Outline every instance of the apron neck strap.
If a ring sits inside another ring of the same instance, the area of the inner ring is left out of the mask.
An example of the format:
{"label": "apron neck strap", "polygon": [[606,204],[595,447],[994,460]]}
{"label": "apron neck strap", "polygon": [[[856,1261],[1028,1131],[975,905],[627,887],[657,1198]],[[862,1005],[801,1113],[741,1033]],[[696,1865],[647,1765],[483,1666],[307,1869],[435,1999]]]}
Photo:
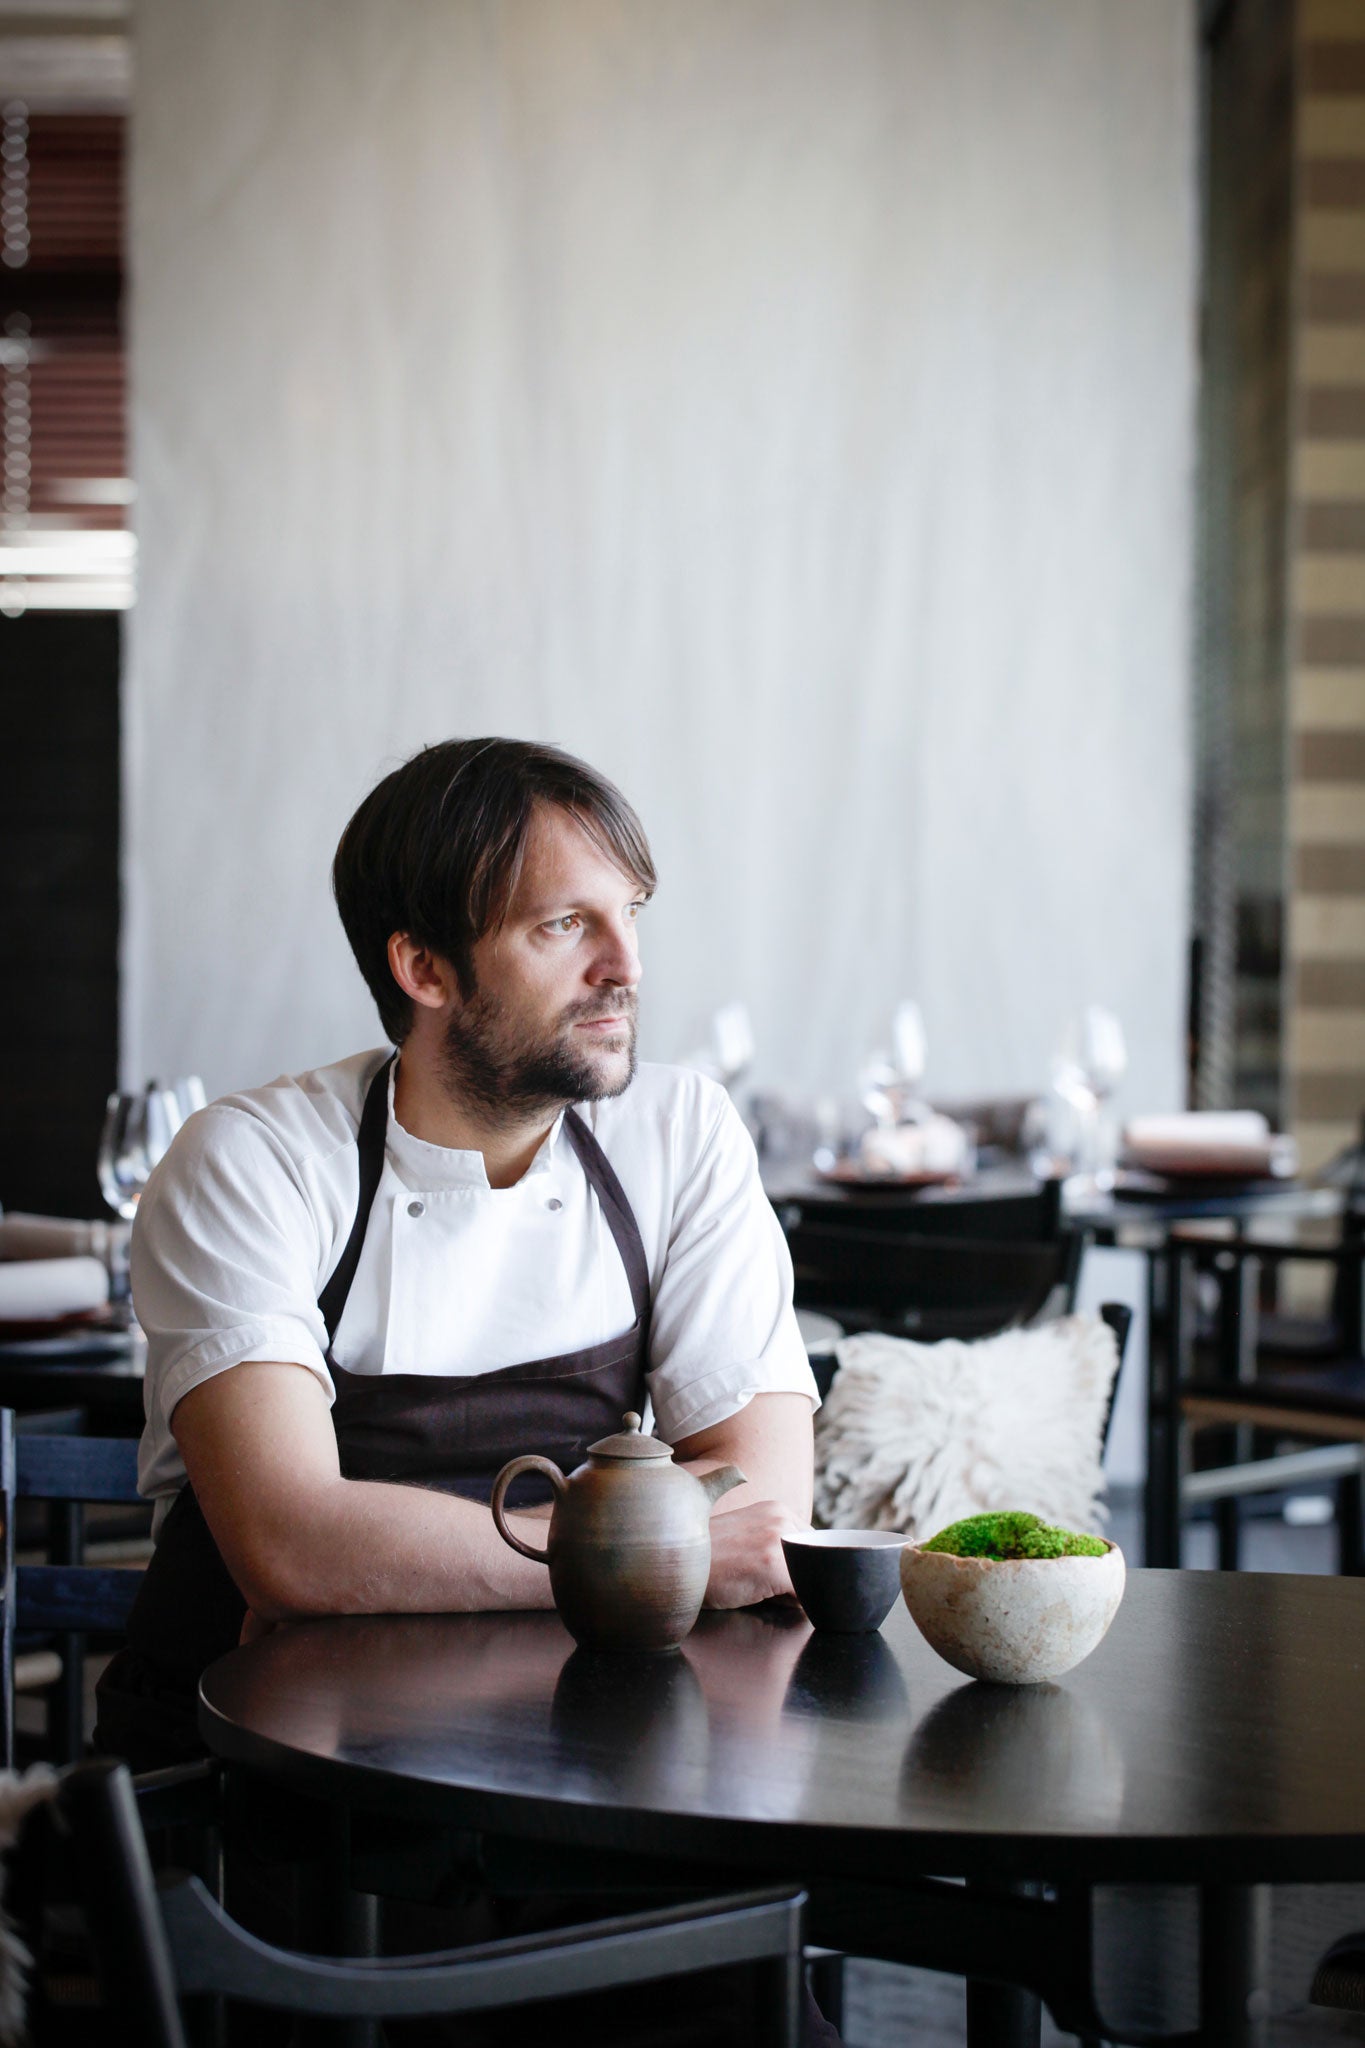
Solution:
{"label": "apron neck strap", "polygon": [[359,1184],[357,1206],[350,1234],[339,1260],[317,1301],[325,1325],[329,1352],[360,1260],[374,1197],[384,1170],[388,1112],[388,1085],[390,1072],[397,1054],[384,1061],[369,1083],[358,1132]]}
{"label": "apron neck strap", "polygon": [[563,1124],[604,1212],[623,1263],[631,1291],[636,1320],[642,1331],[647,1330],[651,1304],[648,1264],[638,1225],[622,1185],[596,1138],[576,1109],[567,1109]]}

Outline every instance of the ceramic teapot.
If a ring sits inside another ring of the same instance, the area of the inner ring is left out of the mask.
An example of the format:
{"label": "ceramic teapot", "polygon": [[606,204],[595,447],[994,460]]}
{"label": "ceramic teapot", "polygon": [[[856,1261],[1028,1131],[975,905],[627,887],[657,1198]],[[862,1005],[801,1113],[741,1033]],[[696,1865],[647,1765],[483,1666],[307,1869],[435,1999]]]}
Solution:
{"label": "ceramic teapot", "polygon": [[[621,1432],[590,1445],[586,1461],[567,1478],[555,1463],[538,1455],[520,1455],[498,1473],[489,1503],[498,1532],[513,1549],[535,1561],[548,1563],[552,1593],[566,1627],[581,1645],[598,1649],[668,1649],[688,1635],[700,1611],[710,1570],[710,1512],[715,1500],[746,1477],[731,1464],[697,1477],[675,1463],[669,1445],[641,1433],[641,1416],[627,1412]],[[524,1542],[507,1524],[503,1503],[508,1486],[520,1473],[538,1471],[551,1482],[555,1497],[545,1550]]]}

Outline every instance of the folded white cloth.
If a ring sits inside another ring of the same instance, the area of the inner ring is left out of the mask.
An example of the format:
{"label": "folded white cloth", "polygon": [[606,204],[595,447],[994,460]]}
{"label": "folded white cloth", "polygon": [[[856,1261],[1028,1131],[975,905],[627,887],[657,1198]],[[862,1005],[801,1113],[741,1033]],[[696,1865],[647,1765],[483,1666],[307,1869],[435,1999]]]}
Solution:
{"label": "folded white cloth", "polygon": [[955,1173],[964,1169],[967,1153],[967,1136],[963,1128],[948,1117],[935,1113],[920,1122],[877,1127],[864,1134],[859,1151],[859,1165],[870,1175],[912,1175],[922,1173]]}
{"label": "folded white cloth", "polygon": [[31,1260],[84,1256],[93,1256],[108,1264],[114,1248],[125,1243],[131,1231],[130,1223],[96,1219],[87,1221],[11,1210],[0,1216],[0,1260],[24,1259]]}
{"label": "folded white cloth", "polygon": [[102,1307],[109,1298],[109,1275],[103,1263],[92,1256],[0,1261],[0,1320],[15,1321],[46,1320]]}
{"label": "folded white cloth", "polygon": [[1294,1139],[1271,1132],[1266,1118],[1257,1111],[1195,1112],[1140,1116],[1129,1121],[1124,1132],[1124,1153],[1130,1164],[1165,1174],[1236,1173],[1288,1176],[1297,1170],[1297,1148]]}

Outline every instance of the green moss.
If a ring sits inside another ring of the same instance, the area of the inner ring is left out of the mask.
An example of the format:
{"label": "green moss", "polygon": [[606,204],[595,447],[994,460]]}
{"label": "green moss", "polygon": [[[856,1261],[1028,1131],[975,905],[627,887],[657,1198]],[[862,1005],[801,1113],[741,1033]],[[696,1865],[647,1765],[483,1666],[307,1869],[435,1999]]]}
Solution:
{"label": "green moss", "polygon": [[921,1547],[927,1551],[1004,1560],[1104,1555],[1107,1548],[1105,1539],[1048,1525],[1036,1515],[1021,1511],[1001,1511],[971,1516],[949,1525]]}

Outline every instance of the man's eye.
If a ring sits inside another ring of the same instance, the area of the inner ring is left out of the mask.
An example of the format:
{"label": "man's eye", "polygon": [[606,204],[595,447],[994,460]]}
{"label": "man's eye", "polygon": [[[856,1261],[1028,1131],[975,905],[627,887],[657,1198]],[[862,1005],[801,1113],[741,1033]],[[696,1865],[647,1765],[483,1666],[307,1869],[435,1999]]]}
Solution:
{"label": "man's eye", "polygon": [[577,914],[570,913],[550,921],[544,928],[554,933],[561,934],[566,934],[574,930],[579,922]]}
{"label": "man's eye", "polygon": [[628,907],[628,914],[633,921],[637,919],[646,906],[649,899],[645,898],[631,903]]}

